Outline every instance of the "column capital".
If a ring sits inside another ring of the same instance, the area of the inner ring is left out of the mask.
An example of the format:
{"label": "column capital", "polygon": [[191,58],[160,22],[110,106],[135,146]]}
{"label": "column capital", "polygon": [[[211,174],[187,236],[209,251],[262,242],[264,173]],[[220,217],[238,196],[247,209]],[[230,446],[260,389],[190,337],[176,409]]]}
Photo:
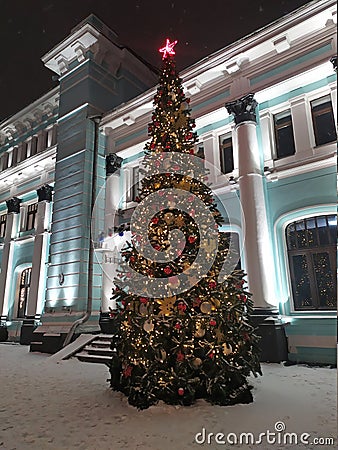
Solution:
{"label": "column capital", "polygon": [[121,166],[123,159],[115,154],[116,153],[111,153],[106,156],[106,176],[108,176],[116,172]]}
{"label": "column capital", "polygon": [[337,72],[337,55],[336,55],[332,57],[331,56],[330,62],[332,63],[334,71]]}
{"label": "column capital", "polygon": [[44,185],[37,189],[38,201],[39,202],[45,201],[47,202],[51,202],[52,200],[52,196],[53,188],[47,184]]}
{"label": "column capital", "polygon": [[20,212],[20,204],[22,201],[22,200],[16,197],[13,197],[13,198],[6,201],[7,209],[8,209],[8,213],[12,213],[19,214]]}
{"label": "column capital", "polygon": [[229,114],[234,114],[235,123],[236,125],[247,121],[252,121],[257,122],[256,116],[256,112],[255,110],[258,104],[254,98],[254,94],[251,93],[235,101],[226,103],[225,106]]}

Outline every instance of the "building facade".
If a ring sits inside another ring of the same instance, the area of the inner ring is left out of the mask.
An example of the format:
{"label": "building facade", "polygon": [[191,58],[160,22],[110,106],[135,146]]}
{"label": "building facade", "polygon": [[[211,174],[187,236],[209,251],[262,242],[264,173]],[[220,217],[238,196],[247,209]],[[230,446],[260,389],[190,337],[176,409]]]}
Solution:
{"label": "building facade", "polygon": [[[241,254],[241,265],[246,272],[258,320],[282,323],[287,337],[289,360],[333,364],[336,359],[336,192],[337,99],[336,86],[336,3],[330,0],[313,1],[281,19],[211,55],[182,72],[183,83],[189,97],[199,139],[195,153],[204,157],[213,191],[226,210],[228,219],[221,230],[232,234]],[[99,330],[99,318],[108,318],[113,305],[111,298],[114,274],[118,264],[115,255],[128,236],[122,224],[130,221],[141,176],[139,171],[156,91],[157,71],[118,43],[116,35],[94,16],[90,16],[71,32],[69,36],[43,57],[43,63],[59,77],[59,86],[0,125],[0,289],[1,339],[19,340],[34,350],[56,351],[76,334]]]}

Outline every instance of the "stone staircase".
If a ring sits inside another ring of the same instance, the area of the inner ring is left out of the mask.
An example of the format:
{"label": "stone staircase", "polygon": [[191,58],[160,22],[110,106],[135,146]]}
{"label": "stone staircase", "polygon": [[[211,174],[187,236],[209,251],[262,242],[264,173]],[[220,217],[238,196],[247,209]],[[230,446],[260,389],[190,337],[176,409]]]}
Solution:
{"label": "stone staircase", "polygon": [[73,355],[81,362],[95,363],[99,363],[108,365],[110,364],[113,352],[110,348],[110,346],[113,335],[107,334],[97,334],[95,338]]}

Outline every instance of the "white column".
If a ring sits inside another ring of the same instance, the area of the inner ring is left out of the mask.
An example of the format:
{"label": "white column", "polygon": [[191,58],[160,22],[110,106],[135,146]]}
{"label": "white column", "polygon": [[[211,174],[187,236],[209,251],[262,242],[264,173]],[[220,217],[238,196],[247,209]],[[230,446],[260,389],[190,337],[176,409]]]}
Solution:
{"label": "white column", "polygon": [[[122,159],[113,154],[111,154],[106,157],[108,161],[106,168],[107,179],[106,180],[105,205],[105,214],[104,223],[105,233],[107,233],[108,229],[113,227],[116,222],[115,217],[120,200],[121,194],[119,186],[120,182],[120,171],[117,170],[121,167]],[[110,300],[112,296],[113,281],[112,281],[116,273],[116,265],[113,260],[114,254],[116,254],[114,239],[108,236],[105,236],[105,241],[103,245],[103,250],[102,267],[103,271],[102,278],[102,296],[101,311],[104,313],[109,311],[109,306],[114,308],[114,303]]]}
{"label": "white column", "polygon": [[8,313],[10,306],[10,288],[13,277],[13,267],[14,245],[15,245],[14,240],[18,235],[19,229],[20,213],[19,215],[20,207],[19,208],[20,200],[15,197],[7,202],[8,211],[7,215],[6,228],[4,239],[4,245],[2,259],[0,278],[0,310],[1,320],[4,321],[7,319]]}
{"label": "white column", "polygon": [[37,221],[33,255],[32,266],[31,281],[26,313],[26,317],[33,318],[37,315],[40,315],[42,312],[44,301],[45,284],[46,276],[46,261],[48,249],[48,236],[50,224],[49,222],[51,206],[50,199],[39,200],[37,211]]}
{"label": "white column", "polygon": [[242,223],[245,256],[249,290],[253,295],[254,308],[265,309],[274,309],[276,304],[274,280],[275,273],[266,209],[263,180],[256,128],[256,122],[255,109],[257,105],[252,93],[241,99],[226,105],[229,113],[234,114],[236,125],[235,132],[237,136],[239,160],[239,185],[243,216]]}

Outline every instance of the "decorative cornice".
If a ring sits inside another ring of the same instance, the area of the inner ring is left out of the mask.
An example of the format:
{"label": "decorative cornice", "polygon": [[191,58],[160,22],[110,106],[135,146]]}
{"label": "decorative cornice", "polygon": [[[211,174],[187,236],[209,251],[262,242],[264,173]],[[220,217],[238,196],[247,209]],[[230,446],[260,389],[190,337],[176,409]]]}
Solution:
{"label": "decorative cornice", "polygon": [[9,141],[17,138],[24,134],[30,133],[35,128],[39,127],[44,121],[49,120],[53,115],[57,113],[59,98],[58,87],[40,98],[13,116],[0,123],[0,145],[4,145]]}
{"label": "decorative cornice", "polygon": [[41,58],[46,67],[59,75],[63,75],[69,70],[69,66],[72,61],[76,60],[80,63],[84,61],[86,52],[97,42],[100,34],[93,26],[86,22],[81,28],[76,30],[63,41]]}
{"label": "decorative cornice", "polygon": [[45,201],[47,202],[51,202],[52,200],[52,195],[53,189],[50,185],[46,184],[37,189],[38,201],[39,202]]}
{"label": "decorative cornice", "polygon": [[6,201],[6,202],[8,213],[13,213],[17,214],[20,213],[20,204],[22,201],[22,200],[16,197],[14,197],[10,199]]}
{"label": "decorative cornice", "polygon": [[123,159],[115,154],[116,153],[111,153],[106,156],[106,176],[108,176],[116,172],[121,167]]}
{"label": "decorative cornice", "polygon": [[251,93],[239,99],[232,102],[226,103],[225,106],[229,114],[233,114],[235,121],[236,125],[248,121],[252,121],[257,122],[256,115],[256,108],[258,105],[257,101],[254,99],[254,95],[255,94]]}

